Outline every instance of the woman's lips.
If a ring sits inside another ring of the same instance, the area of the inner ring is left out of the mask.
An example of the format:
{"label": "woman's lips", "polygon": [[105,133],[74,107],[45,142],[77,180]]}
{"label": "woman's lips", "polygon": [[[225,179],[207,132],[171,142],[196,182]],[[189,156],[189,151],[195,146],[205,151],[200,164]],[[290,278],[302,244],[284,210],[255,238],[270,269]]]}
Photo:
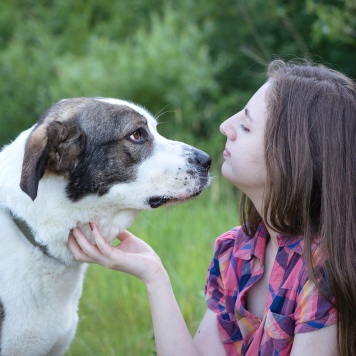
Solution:
{"label": "woman's lips", "polygon": [[223,152],[223,156],[226,157],[230,157],[231,156],[229,151],[228,151],[226,147]]}

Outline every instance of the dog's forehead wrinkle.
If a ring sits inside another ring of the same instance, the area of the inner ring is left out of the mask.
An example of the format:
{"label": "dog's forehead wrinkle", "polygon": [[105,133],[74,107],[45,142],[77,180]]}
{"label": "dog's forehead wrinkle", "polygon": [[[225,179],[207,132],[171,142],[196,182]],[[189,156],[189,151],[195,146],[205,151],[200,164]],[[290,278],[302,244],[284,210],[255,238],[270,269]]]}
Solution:
{"label": "dog's forehead wrinkle", "polygon": [[102,119],[97,121],[90,118],[82,117],[80,126],[90,135],[92,141],[100,142],[107,141],[112,141],[116,139],[120,139],[133,132],[139,128],[143,127],[147,127],[147,121],[145,118],[133,111],[126,112],[122,110],[118,107],[112,112],[106,116],[106,119]]}
{"label": "dog's forehead wrinkle", "polygon": [[54,104],[40,116],[39,122],[43,122],[46,123],[50,122],[54,120],[61,121],[65,121],[75,119],[80,112],[85,111],[87,106],[92,102],[93,102],[92,98],[88,98],[82,97],[83,98],[78,98],[64,99]]}
{"label": "dog's forehead wrinkle", "polygon": [[117,116],[117,118],[124,117],[131,114],[135,116],[141,116],[145,118],[145,120],[149,119],[153,124],[155,120],[147,110],[140,106],[124,100],[105,98],[99,98],[81,97],[79,98],[64,99],[52,105],[48,110],[44,112],[40,119],[40,122],[48,122],[54,120],[64,121],[78,118],[79,116],[84,117],[87,121],[88,117],[95,118],[100,117],[101,119],[106,117],[105,113],[112,118],[113,116]]}
{"label": "dog's forehead wrinkle", "polygon": [[104,154],[112,154],[115,156],[120,156],[124,154],[128,155],[137,151],[141,149],[141,145],[136,145],[128,140],[129,136],[139,129],[145,128],[147,133],[147,144],[152,141],[152,137],[147,127],[145,120],[125,120],[119,125],[99,125],[96,130],[93,131],[94,133],[88,137],[88,150],[92,152],[101,148],[105,146],[115,146],[120,150],[113,152],[108,151]]}

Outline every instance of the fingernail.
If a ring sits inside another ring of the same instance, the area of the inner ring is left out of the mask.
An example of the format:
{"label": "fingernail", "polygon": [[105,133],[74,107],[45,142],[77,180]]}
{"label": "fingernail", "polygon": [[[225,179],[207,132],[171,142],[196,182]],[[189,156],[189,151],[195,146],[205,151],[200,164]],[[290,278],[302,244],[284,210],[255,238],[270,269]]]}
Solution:
{"label": "fingernail", "polygon": [[94,226],[94,224],[90,222],[89,223],[90,228],[93,232]]}

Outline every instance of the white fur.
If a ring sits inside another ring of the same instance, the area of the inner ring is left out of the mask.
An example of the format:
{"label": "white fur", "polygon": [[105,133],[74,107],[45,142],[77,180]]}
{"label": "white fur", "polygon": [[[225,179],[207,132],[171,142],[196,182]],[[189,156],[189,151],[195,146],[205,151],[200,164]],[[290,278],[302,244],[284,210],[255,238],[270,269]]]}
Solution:
{"label": "white fur", "polygon": [[[31,132],[32,128],[21,133],[16,140],[4,148],[0,154],[0,302],[4,305],[5,315],[0,342],[0,352],[2,356],[17,355],[36,356],[45,354],[52,355],[63,355],[74,336],[78,319],[77,311],[86,265],[76,262],[66,246],[70,230],[77,226],[90,238],[89,221],[96,223],[107,241],[112,241],[116,235],[131,224],[139,211],[148,208],[146,201],[149,195],[173,195],[182,201],[197,190],[197,183],[193,177],[185,173],[186,157],[183,152],[185,144],[168,140],[157,133],[155,119],[142,108],[134,104],[114,99],[101,99],[106,102],[129,106],[147,118],[149,127],[154,137],[154,148],[152,156],[141,163],[138,172],[138,177],[135,182],[114,185],[107,194],[100,197],[92,195],[84,198],[75,203],[67,198],[65,192],[66,180],[60,175],[45,175],[39,183],[38,194],[34,201],[20,189],[19,184],[26,141]],[[53,259],[45,255],[27,241],[9,216],[8,209],[27,222],[36,232],[36,240],[46,245]]]}

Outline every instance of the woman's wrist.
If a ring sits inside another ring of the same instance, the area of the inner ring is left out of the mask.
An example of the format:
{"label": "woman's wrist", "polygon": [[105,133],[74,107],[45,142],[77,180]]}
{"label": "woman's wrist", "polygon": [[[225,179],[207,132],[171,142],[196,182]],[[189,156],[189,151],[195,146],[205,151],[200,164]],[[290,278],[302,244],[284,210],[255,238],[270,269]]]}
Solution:
{"label": "woman's wrist", "polygon": [[150,276],[150,277],[147,281],[143,281],[145,284],[147,291],[149,295],[163,289],[170,288],[171,288],[171,285],[169,276],[163,265],[161,265],[159,269],[154,275]]}

